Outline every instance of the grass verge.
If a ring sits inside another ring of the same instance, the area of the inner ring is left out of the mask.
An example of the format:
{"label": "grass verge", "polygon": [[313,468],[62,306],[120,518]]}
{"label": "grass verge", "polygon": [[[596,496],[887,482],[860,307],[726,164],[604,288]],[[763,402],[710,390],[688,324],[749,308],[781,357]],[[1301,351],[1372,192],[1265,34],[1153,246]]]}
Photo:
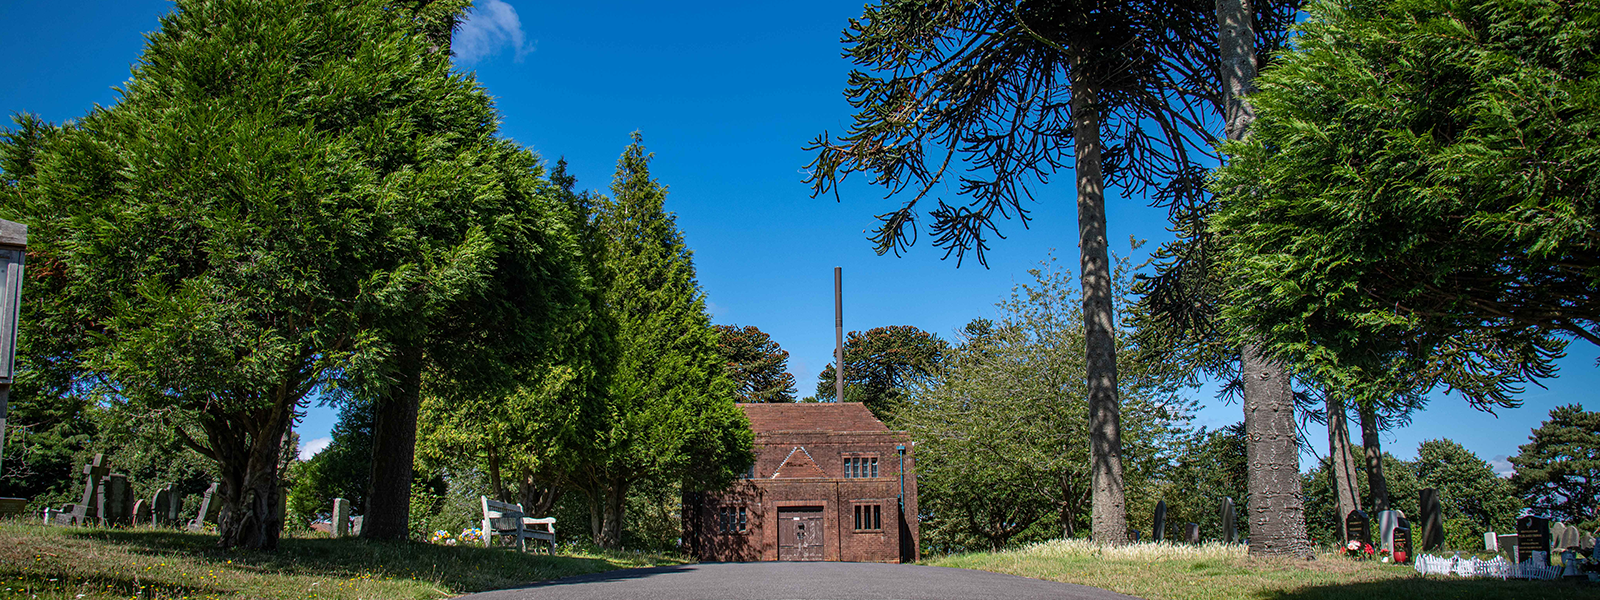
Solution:
{"label": "grass verge", "polygon": [[282,540],[276,552],[217,550],[215,535],[156,529],[67,528],[7,522],[0,524],[0,598],[59,599],[104,598],[167,599],[188,598],[249,599],[432,599],[479,591],[513,587],[537,581],[621,568],[681,564],[684,560],[668,556],[621,552],[614,553],[524,554],[510,548],[453,547],[409,542],[371,542],[357,539],[291,538]]}
{"label": "grass verge", "polygon": [[1533,582],[1418,575],[1411,566],[1398,566],[1369,561],[1355,562],[1327,553],[1312,561],[1249,558],[1242,546],[1214,544],[1199,546],[1145,543],[1119,548],[1103,548],[1081,540],[1056,540],[1008,551],[954,555],[928,560],[927,564],[989,571],[1096,587],[1151,600],[1373,600],[1404,599],[1434,600],[1521,599],[1600,600],[1600,586],[1586,582]]}

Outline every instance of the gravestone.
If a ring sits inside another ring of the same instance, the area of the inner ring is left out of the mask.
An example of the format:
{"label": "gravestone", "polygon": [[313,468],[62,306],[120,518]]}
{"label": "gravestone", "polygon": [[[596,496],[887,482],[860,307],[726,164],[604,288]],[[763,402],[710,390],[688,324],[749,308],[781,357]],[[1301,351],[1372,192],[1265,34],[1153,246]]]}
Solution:
{"label": "gravestone", "polygon": [[171,502],[169,512],[169,521],[168,526],[176,528],[186,524],[182,517],[184,503],[188,494],[180,489],[173,489],[171,492]]}
{"label": "gravestone", "polygon": [[1391,550],[1391,556],[1396,557],[1396,562],[1400,562],[1397,557],[1397,553],[1403,552],[1406,558],[1405,562],[1409,562],[1415,559],[1416,554],[1413,550],[1412,537],[1412,525],[1409,521],[1402,517],[1393,532],[1393,550]]}
{"label": "gravestone", "polygon": [[148,526],[150,525],[152,510],[150,505],[145,499],[139,499],[135,501],[132,511],[132,525],[136,527],[141,525]]}
{"label": "gravestone", "polygon": [[71,524],[76,525],[87,525],[97,520],[99,515],[97,509],[100,503],[98,495],[101,479],[110,473],[110,468],[104,464],[103,454],[96,454],[91,462],[83,466],[81,471],[85,478],[84,490],[79,503],[73,505]]}
{"label": "gravestone", "polygon": [[1552,521],[1549,526],[1550,538],[1554,551],[1559,555],[1560,547],[1555,545],[1560,539],[1562,534],[1568,527],[1564,522],[1558,521]]}
{"label": "gravestone", "polygon": [[71,504],[64,504],[61,510],[56,511],[56,521],[52,524],[67,526],[75,525],[77,521],[77,505]]}
{"label": "gravestone", "polygon": [[1580,537],[1580,542],[1579,547],[1582,549],[1592,551],[1595,546],[1595,538],[1593,534],[1586,532]]}
{"label": "gravestone", "polygon": [[1231,544],[1237,542],[1237,528],[1236,526],[1237,514],[1233,500],[1229,497],[1224,497],[1219,506],[1223,542]]}
{"label": "gravestone", "polygon": [[1394,548],[1393,543],[1393,532],[1395,528],[1399,526],[1399,522],[1404,516],[1402,512],[1397,510],[1385,510],[1378,513],[1379,541],[1377,547],[1380,550],[1388,550],[1392,553]]}
{"label": "gravestone", "polygon": [[1557,552],[1576,548],[1580,546],[1579,530],[1575,527],[1565,527],[1558,536],[1553,536],[1556,543],[1555,548]]}
{"label": "gravestone", "polygon": [[152,525],[165,527],[170,525],[172,521],[172,495],[170,487],[157,490],[150,503],[153,516]]}
{"label": "gravestone", "polygon": [[1141,532],[1135,529],[1129,529],[1126,533],[1128,540],[1134,543],[1140,542]]}
{"label": "gravestone", "polygon": [[[352,519],[352,535],[359,537],[362,533],[363,523],[363,516],[357,516]],[[485,531],[484,535],[489,535],[489,533]]]}
{"label": "gravestone", "polygon": [[103,526],[127,526],[131,524],[133,499],[126,475],[112,473],[103,478],[100,485],[98,511],[100,522]]}
{"label": "gravestone", "polygon": [[1498,551],[1515,557],[1518,540],[1516,534],[1497,534],[1497,543]]}
{"label": "gravestone", "polygon": [[1498,537],[1495,532],[1489,531],[1484,534],[1484,540],[1485,550],[1491,552],[1499,552],[1498,541]]}
{"label": "gravestone", "polygon": [[208,522],[215,522],[215,515],[220,509],[220,503],[213,500],[219,485],[213,482],[204,494],[200,507],[195,518],[188,523],[187,529],[191,531],[198,531],[204,528],[204,524]]}
{"label": "gravestone", "polygon": [[1550,520],[1532,515],[1527,515],[1517,519],[1517,562],[1521,563],[1533,559],[1536,552],[1541,554],[1543,560],[1541,566],[1549,566],[1549,552],[1551,547],[1550,530]]}
{"label": "gravestone", "polygon": [[333,512],[331,519],[332,530],[332,534],[334,538],[344,537],[350,535],[350,521],[349,523],[350,504],[348,500],[341,498],[335,498]]}
{"label": "gravestone", "polygon": [[1370,519],[1364,511],[1357,509],[1352,511],[1344,518],[1346,535],[1344,542],[1347,546],[1350,541],[1359,541],[1367,545],[1371,544],[1370,530],[1371,526]]}
{"label": "gravestone", "polygon": [[1200,536],[1200,527],[1198,523],[1186,523],[1185,530],[1185,543],[1197,545],[1201,543]]}
{"label": "gravestone", "polygon": [[1156,505],[1153,516],[1153,527],[1152,540],[1157,542],[1164,541],[1165,523],[1167,507],[1163,499]]}

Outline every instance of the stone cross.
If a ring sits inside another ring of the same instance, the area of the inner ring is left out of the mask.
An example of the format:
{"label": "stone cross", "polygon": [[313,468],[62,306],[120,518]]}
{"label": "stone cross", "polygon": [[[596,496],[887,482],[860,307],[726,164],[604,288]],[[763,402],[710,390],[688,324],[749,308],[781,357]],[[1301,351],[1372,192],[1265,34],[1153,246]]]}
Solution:
{"label": "stone cross", "polygon": [[82,474],[86,476],[84,490],[79,503],[74,506],[72,521],[78,525],[87,524],[90,520],[98,517],[97,508],[99,504],[98,491],[100,480],[110,473],[110,468],[104,464],[104,454],[96,454],[92,461],[82,467]]}
{"label": "stone cross", "polygon": [[1237,521],[1237,514],[1234,502],[1231,497],[1224,497],[1221,502],[1220,506],[1222,534],[1223,542],[1231,544],[1238,541],[1236,521]]}
{"label": "stone cross", "polygon": [[189,522],[187,529],[191,531],[198,531],[204,528],[205,522],[214,522],[214,515],[219,507],[213,510],[214,500],[214,496],[219,484],[213,483],[204,494],[199,510],[195,518]]}
{"label": "stone cross", "polygon": [[1160,542],[1164,540],[1165,526],[1167,507],[1164,500],[1158,502],[1154,510],[1153,519],[1153,526],[1152,541]]}
{"label": "stone cross", "polygon": [[1185,539],[1186,543],[1197,545],[1201,543],[1200,536],[1200,527],[1198,523],[1186,523],[1185,534]]}
{"label": "stone cross", "polygon": [[1421,532],[1422,551],[1427,552],[1442,547],[1444,540],[1442,509],[1437,490],[1433,488],[1424,488],[1419,494],[1419,503],[1421,519]]}
{"label": "stone cross", "polygon": [[341,498],[335,498],[331,520],[332,530],[333,537],[337,538],[344,537],[350,534],[349,518],[350,504],[348,500]]}

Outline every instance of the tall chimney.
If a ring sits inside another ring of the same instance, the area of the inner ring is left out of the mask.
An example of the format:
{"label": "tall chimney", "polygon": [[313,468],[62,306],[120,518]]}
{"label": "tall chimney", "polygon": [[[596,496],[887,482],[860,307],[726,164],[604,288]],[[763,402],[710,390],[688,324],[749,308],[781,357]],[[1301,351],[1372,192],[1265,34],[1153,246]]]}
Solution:
{"label": "tall chimney", "polygon": [[834,267],[836,344],[835,359],[835,380],[836,402],[844,402],[844,359],[843,336],[842,297],[842,267]]}

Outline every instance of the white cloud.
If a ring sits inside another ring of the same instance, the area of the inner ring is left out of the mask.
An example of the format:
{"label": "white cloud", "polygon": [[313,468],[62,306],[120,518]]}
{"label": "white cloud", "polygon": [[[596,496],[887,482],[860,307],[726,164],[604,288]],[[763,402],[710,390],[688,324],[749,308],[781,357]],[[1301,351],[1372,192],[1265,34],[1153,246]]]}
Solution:
{"label": "white cloud", "polygon": [[308,460],[317,453],[328,447],[332,441],[330,437],[322,437],[307,441],[303,441],[299,449],[299,460]]}
{"label": "white cloud", "polygon": [[1515,471],[1514,467],[1509,461],[1507,455],[1499,455],[1489,462],[1490,466],[1499,477],[1508,478],[1512,476]]}
{"label": "white cloud", "polygon": [[533,51],[533,45],[527,42],[516,9],[502,0],[488,0],[479,4],[470,11],[453,36],[452,49],[456,61],[461,64],[470,64],[508,49],[513,52],[515,60],[520,62],[525,55]]}

